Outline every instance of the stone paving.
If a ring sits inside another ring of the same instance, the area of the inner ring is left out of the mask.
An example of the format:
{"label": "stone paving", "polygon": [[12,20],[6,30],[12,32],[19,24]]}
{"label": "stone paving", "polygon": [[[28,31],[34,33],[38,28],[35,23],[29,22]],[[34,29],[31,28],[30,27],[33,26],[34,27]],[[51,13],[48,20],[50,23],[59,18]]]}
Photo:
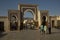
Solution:
{"label": "stone paving", "polygon": [[48,34],[48,33],[42,35],[39,30],[26,30],[18,31],[14,31],[6,33],[5,32],[1,34],[0,32],[0,40],[60,40],[60,29],[58,29],[52,28],[52,34]]}

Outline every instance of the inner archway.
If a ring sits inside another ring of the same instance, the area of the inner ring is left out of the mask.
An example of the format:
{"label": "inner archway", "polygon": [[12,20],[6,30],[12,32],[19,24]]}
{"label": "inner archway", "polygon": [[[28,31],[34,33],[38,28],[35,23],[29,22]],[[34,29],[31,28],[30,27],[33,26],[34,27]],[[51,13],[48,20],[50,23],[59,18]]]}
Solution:
{"label": "inner archway", "polygon": [[12,15],[11,17],[10,28],[11,31],[16,30],[17,30],[18,26],[17,22],[17,18],[16,15]]}
{"label": "inner archway", "polygon": [[28,12],[24,13],[24,18],[33,18],[33,16],[31,12]]}
{"label": "inner archway", "polygon": [[34,16],[32,12],[28,11],[26,11],[23,16],[24,21],[23,19],[24,29],[33,29],[34,27]]}

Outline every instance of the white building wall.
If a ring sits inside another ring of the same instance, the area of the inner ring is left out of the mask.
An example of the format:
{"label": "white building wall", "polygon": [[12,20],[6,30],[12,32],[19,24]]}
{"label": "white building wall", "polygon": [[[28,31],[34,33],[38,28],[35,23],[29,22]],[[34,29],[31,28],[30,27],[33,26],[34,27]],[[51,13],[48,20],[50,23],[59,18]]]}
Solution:
{"label": "white building wall", "polygon": [[[51,17],[51,22],[52,22],[53,19],[54,21],[54,26],[58,27],[56,26],[58,26],[58,22],[56,21],[60,20],[60,16],[55,16]],[[51,23],[51,24],[52,24],[53,23]]]}
{"label": "white building wall", "polygon": [[4,31],[7,32],[8,32],[10,28],[9,27],[9,23],[8,18],[0,18],[0,22],[4,22]]}
{"label": "white building wall", "polygon": [[60,20],[60,16],[57,16],[57,20]]}
{"label": "white building wall", "polygon": [[38,11],[38,22],[40,27],[41,23],[41,15],[40,17],[41,14],[39,9]]}
{"label": "white building wall", "polygon": [[20,5],[18,3],[18,10],[20,10]]}

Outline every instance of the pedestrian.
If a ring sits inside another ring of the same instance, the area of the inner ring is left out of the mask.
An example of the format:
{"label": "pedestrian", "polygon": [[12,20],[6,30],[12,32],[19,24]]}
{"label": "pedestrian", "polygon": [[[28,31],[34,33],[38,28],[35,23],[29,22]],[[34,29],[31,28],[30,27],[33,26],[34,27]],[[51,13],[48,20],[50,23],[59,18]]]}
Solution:
{"label": "pedestrian", "polygon": [[44,28],[42,24],[40,27],[40,32],[43,33],[44,32]]}
{"label": "pedestrian", "polygon": [[44,28],[44,32],[45,34],[47,30],[47,26],[45,24]]}
{"label": "pedestrian", "polygon": [[48,29],[50,35],[51,33],[51,26],[49,22],[48,24]]}

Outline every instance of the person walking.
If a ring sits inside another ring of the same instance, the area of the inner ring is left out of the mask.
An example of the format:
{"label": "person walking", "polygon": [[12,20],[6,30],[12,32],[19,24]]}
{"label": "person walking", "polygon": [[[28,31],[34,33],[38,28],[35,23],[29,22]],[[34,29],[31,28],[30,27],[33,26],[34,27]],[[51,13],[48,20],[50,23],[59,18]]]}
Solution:
{"label": "person walking", "polygon": [[41,25],[40,27],[40,31],[43,35],[44,31],[44,28],[42,24]]}
{"label": "person walking", "polygon": [[51,34],[51,26],[49,22],[48,27],[49,34]]}
{"label": "person walking", "polygon": [[44,32],[45,34],[47,30],[47,26],[45,24],[44,28]]}

